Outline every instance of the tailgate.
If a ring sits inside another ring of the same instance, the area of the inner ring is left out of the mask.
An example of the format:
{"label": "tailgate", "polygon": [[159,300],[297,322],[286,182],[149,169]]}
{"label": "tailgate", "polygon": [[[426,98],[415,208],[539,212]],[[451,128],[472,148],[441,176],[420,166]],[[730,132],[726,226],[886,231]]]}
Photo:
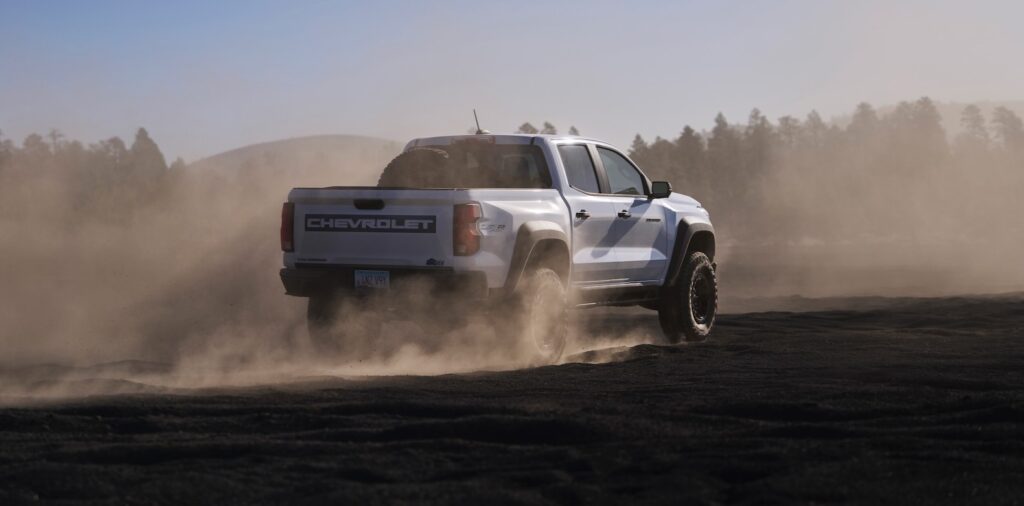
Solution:
{"label": "tailgate", "polygon": [[451,265],[452,251],[452,223],[453,207],[460,190],[432,190],[353,188],[294,189],[288,199],[295,204],[295,250],[293,258],[295,264],[330,264],[339,265],[433,267]]}

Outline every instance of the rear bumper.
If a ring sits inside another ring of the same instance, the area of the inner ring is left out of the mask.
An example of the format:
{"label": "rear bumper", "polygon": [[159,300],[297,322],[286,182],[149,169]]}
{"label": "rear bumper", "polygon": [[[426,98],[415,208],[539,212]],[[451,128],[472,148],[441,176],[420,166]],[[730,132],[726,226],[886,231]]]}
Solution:
{"label": "rear bumper", "polygon": [[306,297],[344,291],[357,291],[354,287],[354,273],[355,269],[366,270],[381,270],[390,272],[390,289],[384,292],[406,293],[421,290],[426,294],[440,294],[456,293],[479,300],[488,296],[486,277],[483,272],[457,272],[448,267],[411,268],[405,267],[329,265],[300,265],[295,268],[281,268],[280,275],[286,293],[293,296]]}

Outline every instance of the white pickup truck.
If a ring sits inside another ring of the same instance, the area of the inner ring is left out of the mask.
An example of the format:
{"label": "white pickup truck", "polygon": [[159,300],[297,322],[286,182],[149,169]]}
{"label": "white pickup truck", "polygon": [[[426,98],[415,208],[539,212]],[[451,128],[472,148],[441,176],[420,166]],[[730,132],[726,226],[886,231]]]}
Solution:
{"label": "white pickup truck", "polygon": [[569,309],[608,305],[637,305],[657,310],[661,327],[670,342],[705,339],[713,325],[717,309],[714,231],[707,212],[695,199],[672,192],[668,182],[652,182],[623,153],[605,142],[572,136],[478,134],[414,139],[384,170],[376,187],[293,188],[282,210],[281,243],[285,263],[280,275],[288,295],[308,297],[307,323],[314,342],[336,346],[354,333],[366,333],[388,310],[456,326],[466,314],[478,310],[489,317],[496,332],[512,341],[531,345],[540,361],[556,362],[566,346]]}

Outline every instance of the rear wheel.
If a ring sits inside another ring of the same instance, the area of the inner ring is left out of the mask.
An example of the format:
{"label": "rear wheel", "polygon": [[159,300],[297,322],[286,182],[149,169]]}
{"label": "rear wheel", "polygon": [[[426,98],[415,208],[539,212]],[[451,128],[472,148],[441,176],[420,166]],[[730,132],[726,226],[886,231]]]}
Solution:
{"label": "rear wheel", "polygon": [[557,273],[548,268],[538,268],[524,278],[509,302],[512,307],[499,307],[492,311],[491,320],[496,332],[502,337],[508,339],[510,344],[522,343],[540,364],[553,364],[561,358],[568,340],[568,305],[566,289]]}
{"label": "rear wheel", "polygon": [[692,342],[706,340],[713,326],[717,312],[717,280],[713,265],[708,257],[702,252],[694,252],[687,258],[675,285],[665,287],[658,305],[659,321],[664,335],[669,342],[678,343],[684,340]]}

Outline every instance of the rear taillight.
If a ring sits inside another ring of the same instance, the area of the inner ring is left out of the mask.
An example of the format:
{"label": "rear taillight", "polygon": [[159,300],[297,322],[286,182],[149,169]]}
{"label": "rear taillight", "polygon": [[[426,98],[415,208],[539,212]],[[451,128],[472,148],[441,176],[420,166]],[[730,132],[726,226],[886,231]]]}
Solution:
{"label": "rear taillight", "polygon": [[476,203],[466,203],[454,205],[453,224],[453,253],[457,256],[466,256],[474,254],[480,250],[480,235],[477,223],[482,216],[480,204]]}
{"label": "rear taillight", "polygon": [[280,234],[281,248],[284,252],[294,252],[294,203],[287,202],[282,205]]}

